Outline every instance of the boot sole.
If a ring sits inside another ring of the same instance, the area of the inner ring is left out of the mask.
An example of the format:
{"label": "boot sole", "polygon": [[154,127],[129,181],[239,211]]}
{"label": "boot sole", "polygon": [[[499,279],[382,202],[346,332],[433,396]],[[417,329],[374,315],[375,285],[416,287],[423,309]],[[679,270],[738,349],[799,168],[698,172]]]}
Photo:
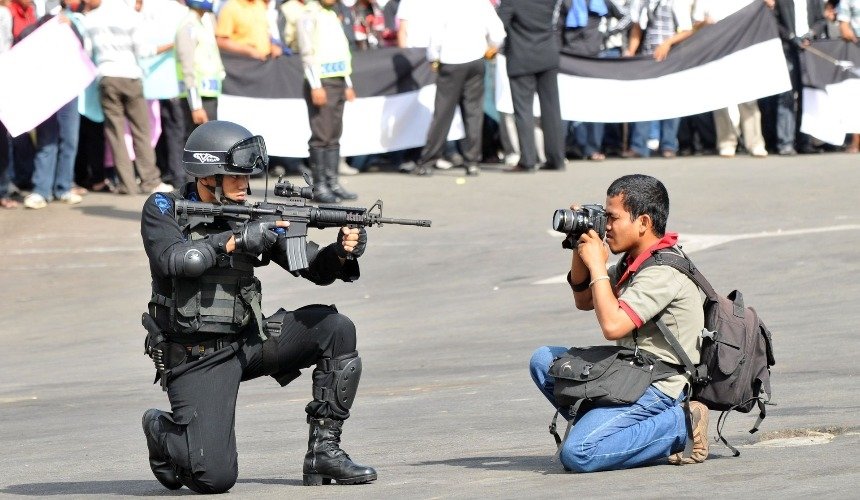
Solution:
{"label": "boot sole", "polygon": [[338,484],[346,484],[346,485],[367,483],[377,479],[377,474],[372,474],[340,479],[320,474],[303,474],[303,485],[308,486],[314,486],[327,485],[331,484],[333,480]]}

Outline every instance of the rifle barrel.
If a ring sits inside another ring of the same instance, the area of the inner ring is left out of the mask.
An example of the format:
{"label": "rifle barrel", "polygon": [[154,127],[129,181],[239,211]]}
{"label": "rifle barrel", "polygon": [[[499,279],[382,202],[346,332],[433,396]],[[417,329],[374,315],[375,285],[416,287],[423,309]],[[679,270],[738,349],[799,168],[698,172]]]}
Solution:
{"label": "rifle barrel", "polygon": [[394,218],[380,217],[374,222],[381,225],[384,224],[407,225],[425,227],[431,227],[432,220],[420,220],[410,219]]}

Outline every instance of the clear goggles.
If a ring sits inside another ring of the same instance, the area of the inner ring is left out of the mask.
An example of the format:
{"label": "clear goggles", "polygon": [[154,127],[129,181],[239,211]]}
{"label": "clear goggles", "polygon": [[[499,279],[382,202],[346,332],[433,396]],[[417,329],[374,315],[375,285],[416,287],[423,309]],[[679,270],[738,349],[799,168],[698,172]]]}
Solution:
{"label": "clear goggles", "polygon": [[253,136],[237,143],[230,148],[227,152],[226,162],[229,167],[232,167],[248,173],[257,168],[264,168],[268,166],[269,159],[264,140],[262,136]]}

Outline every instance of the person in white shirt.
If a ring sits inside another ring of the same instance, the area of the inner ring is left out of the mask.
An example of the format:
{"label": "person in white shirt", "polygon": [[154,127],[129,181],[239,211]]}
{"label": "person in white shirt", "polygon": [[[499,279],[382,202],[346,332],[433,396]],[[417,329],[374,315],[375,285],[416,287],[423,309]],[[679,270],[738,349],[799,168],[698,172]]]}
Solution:
{"label": "person in white shirt", "polygon": [[430,175],[437,159],[442,155],[447,135],[458,105],[463,117],[466,133],[466,144],[463,153],[467,175],[477,175],[479,171],[478,164],[481,159],[481,138],[483,123],[483,109],[485,58],[493,58],[506,36],[503,24],[488,0],[441,0],[435,3],[438,10],[451,15],[437,17],[432,30],[427,55],[438,75],[433,118],[429,129],[426,143],[422,151],[415,173],[419,175]]}
{"label": "person in white shirt", "polygon": [[[142,19],[139,13],[122,1],[84,0],[86,14],[83,21],[85,33],[85,45],[92,54],[97,69],[102,106],[105,118],[105,135],[113,153],[116,169],[122,184],[117,192],[123,194],[151,193],[172,191],[173,187],[162,182],[160,171],[156,166],[154,150],[151,144],[149,113],[143,93],[143,71],[138,62],[139,58],[155,55],[159,48],[147,42],[142,28]],[[135,161],[133,165],[127,150],[124,137],[126,119],[131,131]],[[139,188],[135,178],[135,167],[141,180]]]}
{"label": "person in white shirt", "polygon": [[[760,158],[768,157],[761,125],[761,115],[757,100],[739,104],[731,111],[727,108],[713,111],[717,139],[717,148],[721,157],[730,158],[735,156],[739,137],[742,133],[745,148],[753,157]],[[713,24],[720,21],[756,0],[697,0],[693,12],[693,21],[699,25]],[[731,115],[739,115],[739,123]]]}
{"label": "person in white shirt", "polygon": [[435,3],[429,0],[400,0],[396,16],[399,24],[398,29],[398,46],[402,48],[425,48],[429,46],[433,19],[440,10]]}

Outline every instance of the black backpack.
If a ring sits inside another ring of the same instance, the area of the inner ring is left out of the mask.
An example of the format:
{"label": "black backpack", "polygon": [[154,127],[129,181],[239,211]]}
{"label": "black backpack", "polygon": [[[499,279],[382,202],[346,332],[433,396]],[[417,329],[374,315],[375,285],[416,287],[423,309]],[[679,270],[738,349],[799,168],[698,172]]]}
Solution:
{"label": "black backpack", "polygon": [[738,457],[739,451],[728,443],[721,432],[727,416],[732,410],[747,413],[758,405],[759,416],[750,433],[755,433],[766,414],[765,404],[771,404],[770,367],[775,364],[770,332],[753,308],[745,306],[741,292],[736,289],[726,297],[719,296],[688,257],[669,252],[656,251],[639,267],[639,271],[653,265],[669,265],[689,277],[707,295],[703,305],[705,317],[705,327],[702,333],[701,361],[695,367],[676,339],[661,320],[655,321],[667,341],[679,355],[692,379],[692,399],[702,402],[710,409],[722,412],[717,423],[717,432],[720,440]]}

